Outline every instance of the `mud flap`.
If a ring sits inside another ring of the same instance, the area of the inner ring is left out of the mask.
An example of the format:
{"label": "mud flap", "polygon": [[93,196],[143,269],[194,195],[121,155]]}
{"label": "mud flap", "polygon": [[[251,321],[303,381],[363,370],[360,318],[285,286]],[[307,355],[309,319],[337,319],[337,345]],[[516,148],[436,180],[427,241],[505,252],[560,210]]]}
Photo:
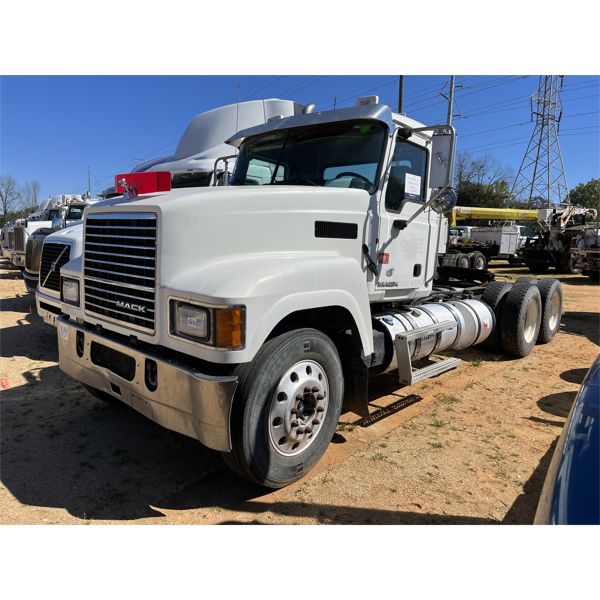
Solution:
{"label": "mud flap", "polygon": [[336,339],[336,343],[341,359],[344,376],[344,395],[342,412],[350,411],[362,417],[366,417],[369,415],[368,406],[368,389],[369,371],[362,356],[362,348],[355,335],[343,335]]}

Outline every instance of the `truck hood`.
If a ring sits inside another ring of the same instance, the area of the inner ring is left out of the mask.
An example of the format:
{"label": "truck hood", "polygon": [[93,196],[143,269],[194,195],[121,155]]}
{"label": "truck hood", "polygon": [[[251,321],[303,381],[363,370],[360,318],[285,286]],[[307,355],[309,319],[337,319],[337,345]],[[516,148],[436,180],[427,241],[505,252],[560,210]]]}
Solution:
{"label": "truck hood", "polygon": [[[162,285],[175,284],[175,280],[198,269],[201,265],[243,260],[250,255],[264,254],[281,256],[302,253],[331,252],[351,257],[360,262],[362,241],[365,234],[370,197],[367,191],[356,189],[274,185],[276,186],[241,186],[186,189],[177,189],[165,194],[151,195],[113,203],[107,201],[90,208],[86,217],[103,212],[151,212],[157,214],[159,231],[159,278]],[[315,222],[328,222],[322,227]]]}

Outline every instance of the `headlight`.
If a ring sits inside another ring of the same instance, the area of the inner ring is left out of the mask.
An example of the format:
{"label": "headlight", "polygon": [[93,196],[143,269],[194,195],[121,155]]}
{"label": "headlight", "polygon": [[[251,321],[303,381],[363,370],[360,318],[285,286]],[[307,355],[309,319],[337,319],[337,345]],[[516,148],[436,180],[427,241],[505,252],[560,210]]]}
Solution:
{"label": "headlight", "polygon": [[64,302],[78,306],[80,303],[79,282],[78,280],[66,278],[62,278],[62,287],[61,298]]}
{"label": "headlight", "polygon": [[172,299],[170,303],[171,319],[171,333],[177,336],[186,338],[222,349],[243,349],[245,341],[245,308],[241,306],[225,307],[220,308],[204,307]]}
{"label": "headlight", "polygon": [[209,339],[210,325],[208,310],[197,306],[180,302],[175,302],[175,333],[179,335],[205,340]]}

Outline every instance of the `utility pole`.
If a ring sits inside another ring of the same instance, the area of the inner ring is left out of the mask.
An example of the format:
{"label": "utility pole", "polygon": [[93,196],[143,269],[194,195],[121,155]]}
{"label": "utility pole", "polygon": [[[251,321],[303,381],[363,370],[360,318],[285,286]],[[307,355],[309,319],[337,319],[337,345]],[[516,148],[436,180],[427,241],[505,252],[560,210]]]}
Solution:
{"label": "utility pole", "polygon": [[398,113],[403,113],[403,107],[404,85],[404,76],[402,75],[400,76],[399,77],[399,86],[398,107]]}
{"label": "utility pole", "polygon": [[531,120],[535,122],[534,128],[510,195],[512,199],[526,202],[529,207],[534,201],[537,205],[542,201],[547,208],[552,208],[555,204],[569,203],[568,190],[558,135],[562,112],[560,93],[563,83],[563,76],[539,76],[538,91],[530,97],[531,113]]}
{"label": "utility pole", "polygon": [[450,78],[450,86],[448,100],[447,125],[451,125],[453,112],[454,93],[455,83],[455,77],[453,74]]}
{"label": "utility pole", "polygon": [[90,167],[89,164],[87,168],[88,182],[88,197],[91,197],[91,182]]}

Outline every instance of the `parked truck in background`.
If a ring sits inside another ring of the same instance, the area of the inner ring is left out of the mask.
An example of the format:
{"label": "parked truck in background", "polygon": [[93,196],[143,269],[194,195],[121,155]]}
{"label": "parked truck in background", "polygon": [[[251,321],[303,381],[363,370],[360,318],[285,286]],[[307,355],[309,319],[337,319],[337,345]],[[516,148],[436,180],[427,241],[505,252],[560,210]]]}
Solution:
{"label": "parked truck in background", "polygon": [[600,280],[600,222],[597,221],[583,226],[579,226],[577,232],[572,241],[571,254],[575,269],[580,269],[583,274],[596,281]]}
{"label": "parked truck in background", "polygon": [[10,263],[16,268],[23,270],[25,269],[26,246],[29,239],[34,232],[39,229],[52,227],[52,222],[56,219],[61,219],[64,215],[70,202],[81,200],[81,195],[63,194],[62,195],[52,196],[41,203],[39,209],[27,216],[26,218],[18,220],[13,227],[11,239],[9,246],[10,251],[9,258]]}
{"label": "parked truck in background", "polygon": [[576,274],[581,272],[581,267],[577,266],[576,260],[571,251],[574,240],[583,226],[597,219],[597,211],[593,209],[573,206],[567,206],[554,209],[545,209],[545,215],[543,232],[537,238],[528,240],[519,250],[518,255],[532,273],[546,273],[551,267],[561,273]]}
{"label": "parked truck in background", "polygon": [[[240,128],[245,128],[299,113],[303,106],[290,100],[274,99],[264,99],[237,103],[210,110],[195,116],[185,129],[173,155],[157,158],[138,165],[131,175],[125,177],[133,186],[139,173],[170,173],[170,186],[174,188],[203,187],[225,183],[235,164],[234,148],[223,143]],[[82,251],[83,227],[78,225],[66,231],[58,231],[44,237],[38,268],[40,283],[36,295],[37,312],[47,324],[55,325],[56,317],[61,314],[59,279],[60,268],[67,262],[80,256]],[[115,187],[106,189],[102,195],[113,203],[122,200],[122,189],[116,181]]]}
{"label": "parked truck in background", "polygon": [[84,215],[84,252],[63,265],[59,275],[63,314],[57,321],[60,369],[85,384],[98,398],[124,402],[156,422],[222,452],[226,464],[243,478],[267,487],[279,488],[306,475],[322,455],[333,437],[342,408],[367,415],[369,378],[394,371],[404,386],[458,367],[459,357],[438,355],[479,344],[520,357],[553,338],[560,324],[562,293],[558,280],[523,280],[514,285],[495,281],[489,272],[438,265],[444,217],[456,197],[450,186],[455,144],[454,130],[448,125],[425,126],[372,99],[359,99],[357,107],[315,112],[309,104],[302,113],[238,132],[228,141],[238,154],[230,185],[131,195],[126,202],[97,204]]}
{"label": "parked truck in background", "polygon": [[87,195],[83,195],[81,199],[76,199],[68,203],[61,212],[63,216],[52,219],[49,226],[45,224],[36,229],[28,236],[25,251],[25,268],[23,272],[23,277],[27,290],[34,295],[38,285],[41,258],[43,243],[47,236],[65,227],[69,227],[78,223],[82,220],[84,212],[86,207],[99,201],[96,199],[92,199]]}

